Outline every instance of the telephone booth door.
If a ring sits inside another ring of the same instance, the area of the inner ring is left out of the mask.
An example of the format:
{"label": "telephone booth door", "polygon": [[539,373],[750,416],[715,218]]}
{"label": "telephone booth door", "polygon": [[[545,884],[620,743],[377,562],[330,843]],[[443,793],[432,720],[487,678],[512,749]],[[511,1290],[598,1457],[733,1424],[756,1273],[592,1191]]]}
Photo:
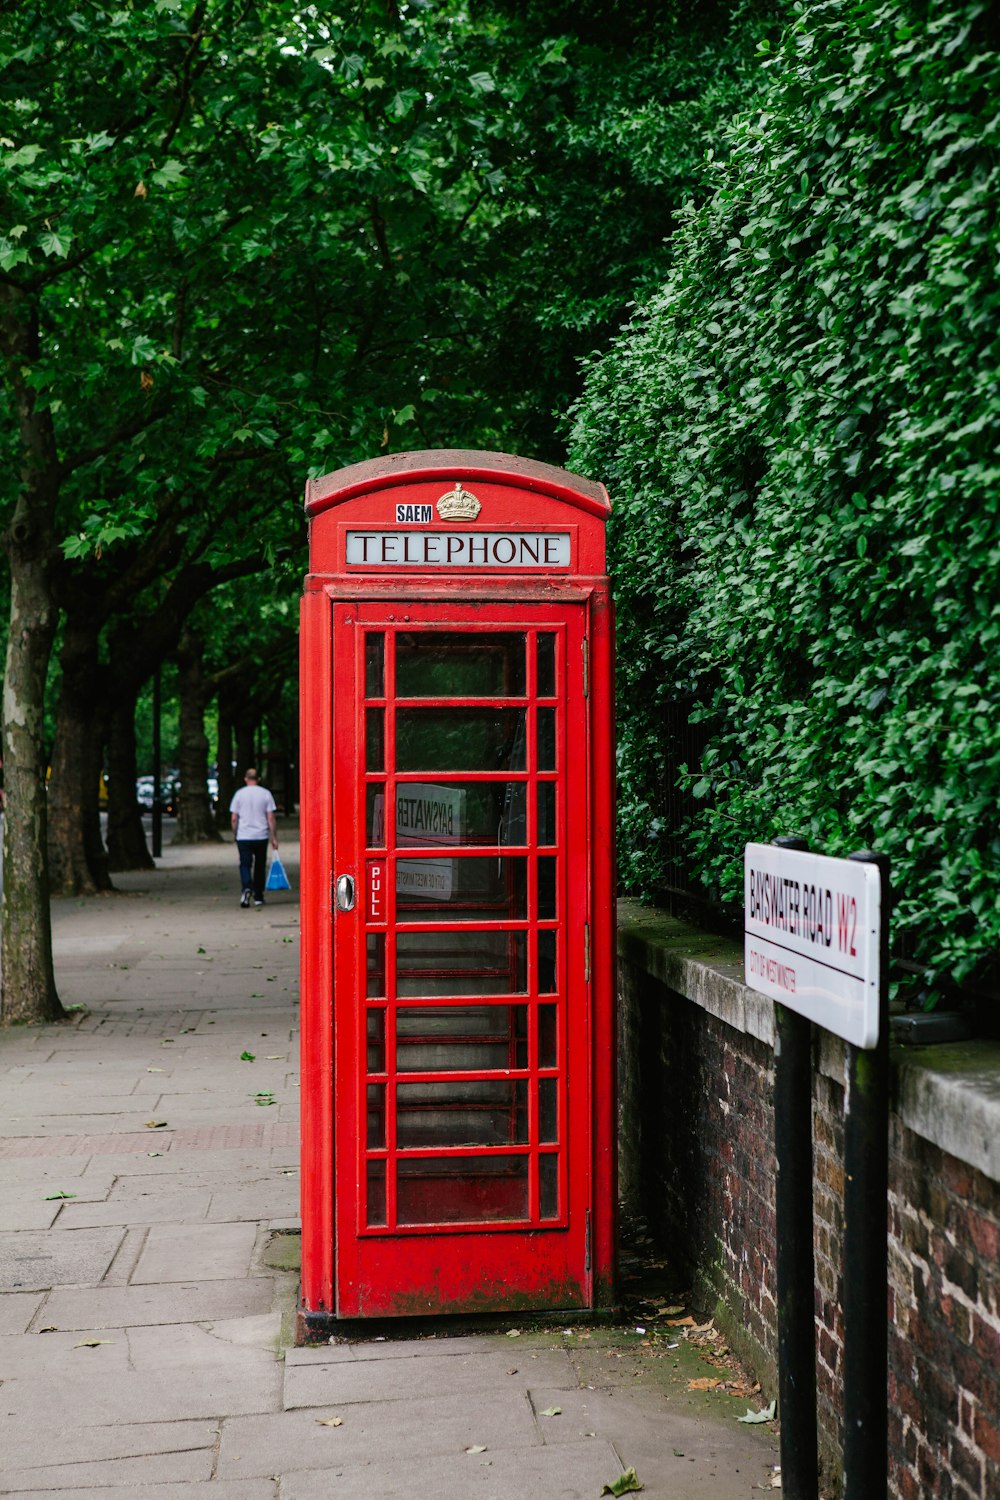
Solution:
{"label": "telephone booth door", "polygon": [[581,605],[409,604],[402,610],[387,601],[334,604],[335,700],[357,708],[338,717],[334,750],[334,867],[339,884],[334,922],[334,986],[338,1001],[335,1086],[336,1305],[340,1317],[509,1305],[513,1287],[522,1306],[589,1306],[589,1025],[586,965],[587,883],[571,876],[587,870],[587,768],[583,665],[584,609]]}

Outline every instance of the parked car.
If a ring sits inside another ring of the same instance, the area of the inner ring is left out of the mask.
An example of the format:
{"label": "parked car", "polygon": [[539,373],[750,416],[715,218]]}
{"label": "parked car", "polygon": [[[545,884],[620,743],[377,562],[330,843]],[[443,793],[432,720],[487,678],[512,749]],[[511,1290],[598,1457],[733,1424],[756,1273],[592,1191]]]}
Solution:
{"label": "parked car", "polygon": [[[139,807],[145,812],[152,812],[154,797],[154,778],[150,776],[138,777],[136,784],[136,797]],[[160,799],[162,811],[169,816],[173,816],[176,811],[177,784],[173,781],[164,779],[160,783]]]}

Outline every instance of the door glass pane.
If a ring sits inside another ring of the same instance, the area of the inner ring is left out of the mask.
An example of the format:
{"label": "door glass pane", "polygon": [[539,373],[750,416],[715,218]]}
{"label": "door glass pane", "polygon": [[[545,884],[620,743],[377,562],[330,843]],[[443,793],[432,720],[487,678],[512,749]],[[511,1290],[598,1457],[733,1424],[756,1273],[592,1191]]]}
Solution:
{"label": "door glass pane", "polygon": [[366,993],[369,998],[377,998],[385,996],[385,933],[372,933],[367,935],[366,944],[367,973],[366,980]]}
{"label": "door glass pane", "polygon": [[528,1157],[523,1154],[472,1158],[434,1157],[398,1160],[397,1169],[398,1221],[401,1225],[465,1222],[489,1222],[526,1219],[528,1214]]}
{"label": "door glass pane", "polygon": [[537,766],[539,770],[556,770],[555,708],[537,708]]}
{"label": "door glass pane", "polygon": [[[525,769],[525,716],[523,708],[467,708],[405,708],[397,710],[397,771],[515,771]],[[381,764],[368,769],[382,769]]]}
{"label": "door glass pane", "polygon": [[399,1148],[489,1146],[527,1144],[527,1080],[485,1079],[449,1082],[401,1083],[396,1088],[397,1142]]}
{"label": "door glass pane", "polygon": [[464,783],[399,781],[396,788],[396,841],[398,846],[439,844],[449,846],[484,844],[525,844],[525,782],[496,781]]}
{"label": "door glass pane", "polygon": [[397,922],[401,924],[428,921],[462,921],[477,922],[524,919],[526,915],[526,888],[527,862],[525,857],[487,857],[398,859],[396,867]]}
{"label": "door glass pane", "polygon": [[525,933],[479,932],[408,933],[401,930],[396,941],[396,992],[400,997],[522,994],[526,992],[526,937]]}
{"label": "door glass pane", "polygon": [[537,1009],[538,1039],[538,1067],[543,1068],[555,1068],[557,1064],[557,1007],[553,1004],[540,1004]]}
{"label": "door glass pane", "polygon": [[544,1143],[554,1143],[558,1141],[557,1086],[557,1079],[539,1079],[539,1140]]}
{"label": "door glass pane", "polygon": [[385,1011],[381,1008],[371,1008],[367,1015],[367,1069],[370,1074],[385,1073]]}
{"label": "door glass pane", "polygon": [[538,824],[537,841],[540,846],[557,844],[556,823],[556,784],[552,782],[538,782],[537,787],[537,818]]}
{"label": "door glass pane", "polygon": [[386,1225],[386,1164],[383,1159],[367,1163],[367,1221],[370,1226]]}
{"label": "door glass pane", "polygon": [[527,1012],[527,1006],[490,1005],[470,1007],[402,1007],[397,1011],[396,1032],[396,1070],[400,1073],[465,1071],[496,1071],[526,1065],[524,1061]]}
{"label": "door glass pane", "polygon": [[422,697],[492,697],[523,696],[525,692],[525,636],[521,634],[489,633],[408,632],[396,636],[396,693],[399,698]]}
{"label": "door glass pane", "polygon": [[385,783],[373,783],[366,787],[366,839],[368,848],[385,848],[385,820],[384,816],[385,798]]}
{"label": "door glass pane", "polygon": [[540,1218],[544,1220],[559,1218],[558,1196],[558,1157],[553,1154],[543,1154],[539,1159],[540,1197]]}
{"label": "door glass pane", "polygon": [[557,934],[553,931],[542,931],[537,934],[538,952],[538,994],[554,994],[556,990],[556,978]]}
{"label": "door glass pane", "polygon": [[366,771],[385,771],[384,746],[384,709],[367,709],[365,714],[366,734]]}
{"label": "door glass pane", "polygon": [[384,1149],[386,1145],[385,1112],[385,1102],[386,1086],[382,1084],[369,1084],[367,1088],[367,1144],[369,1149]]}
{"label": "door glass pane", "polygon": [[542,697],[555,697],[555,636],[551,634],[540,634],[537,638],[537,696]]}
{"label": "door glass pane", "polygon": [[553,920],[557,917],[556,900],[556,856],[539,856],[537,863],[538,891],[538,908],[537,915],[539,920]]}
{"label": "door glass pane", "polygon": [[368,633],[365,642],[365,693],[368,698],[380,698],[384,696],[384,638],[382,634]]}

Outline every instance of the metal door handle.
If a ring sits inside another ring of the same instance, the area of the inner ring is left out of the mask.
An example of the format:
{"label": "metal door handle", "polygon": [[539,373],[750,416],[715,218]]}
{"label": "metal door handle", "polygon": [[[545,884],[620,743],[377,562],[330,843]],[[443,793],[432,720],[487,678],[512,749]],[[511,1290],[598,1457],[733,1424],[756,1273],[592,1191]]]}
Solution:
{"label": "metal door handle", "polygon": [[344,913],[349,912],[354,908],[356,897],[356,887],[354,878],[347,874],[342,874],[336,879],[335,893],[336,909]]}

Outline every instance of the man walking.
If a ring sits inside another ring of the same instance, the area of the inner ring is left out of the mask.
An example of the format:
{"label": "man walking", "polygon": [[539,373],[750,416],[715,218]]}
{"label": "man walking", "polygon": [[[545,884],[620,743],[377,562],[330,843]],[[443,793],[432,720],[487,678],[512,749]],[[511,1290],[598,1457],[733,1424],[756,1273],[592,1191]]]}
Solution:
{"label": "man walking", "polygon": [[231,822],[239,854],[241,886],[240,906],[247,908],[252,898],[255,909],[263,906],[267,848],[269,840],[276,851],[278,847],[276,828],[276,805],[270,791],[259,784],[258,771],[252,767],[245,772],[245,785],[236,791],[230,804]]}

